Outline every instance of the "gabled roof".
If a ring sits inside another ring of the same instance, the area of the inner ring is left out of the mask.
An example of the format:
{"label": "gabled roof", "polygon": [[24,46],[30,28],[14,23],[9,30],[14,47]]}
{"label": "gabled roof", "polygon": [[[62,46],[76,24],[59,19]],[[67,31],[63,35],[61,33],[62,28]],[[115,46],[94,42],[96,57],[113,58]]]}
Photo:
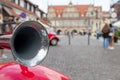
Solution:
{"label": "gabled roof", "polygon": [[54,8],[56,15],[62,15],[62,11],[68,6],[62,5],[63,6],[59,5],[55,5],[57,6],[49,6],[50,9],[50,7]]}
{"label": "gabled roof", "polygon": [[[79,12],[80,14],[81,15],[85,15],[87,10],[89,9],[87,8],[94,5],[88,4],[86,5],[73,5],[74,8],[75,6],[76,10],[77,8]],[[58,16],[60,14],[61,15],[64,9],[70,5],[55,5],[53,6],[49,6],[50,9],[50,7],[54,8],[55,11]],[[101,11],[102,11],[102,7],[100,6],[93,6],[96,8],[100,10]]]}
{"label": "gabled roof", "polygon": [[87,10],[90,5],[75,5],[75,6],[79,11],[81,15],[85,15]]}
{"label": "gabled roof", "polygon": [[57,5],[59,6],[51,6],[56,10],[63,10],[68,6],[62,5],[64,6]]}

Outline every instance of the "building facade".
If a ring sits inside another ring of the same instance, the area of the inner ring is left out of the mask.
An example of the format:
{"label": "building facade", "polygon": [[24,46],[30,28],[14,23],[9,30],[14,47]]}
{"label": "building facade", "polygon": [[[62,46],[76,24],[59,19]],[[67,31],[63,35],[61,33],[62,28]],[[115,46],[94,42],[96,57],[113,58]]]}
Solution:
{"label": "building facade", "polygon": [[[37,7],[39,6],[34,4],[28,0],[0,0],[0,24],[3,24],[11,22],[9,21],[15,22],[19,19],[20,22],[31,20],[36,20],[34,21],[38,20],[42,20],[42,21],[46,19],[46,13],[42,11],[42,10]],[[0,26],[0,28],[1,30],[2,26]]]}
{"label": "building facade", "polygon": [[111,6],[112,12],[115,12],[117,16],[116,15],[117,20],[115,21],[120,20],[120,0],[119,0]]}
{"label": "building facade", "polygon": [[68,29],[70,32],[74,32],[79,33],[82,31],[84,31],[88,32],[90,30],[91,32],[95,32],[95,31],[97,28],[102,29],[102,28],[104,24],[104,20],[107,18],[109,18],[109,14],[108,12],[104,12],[103,13],[102,8],[101,6],[87,5],[73,5],[71,2],[67,5],[49,6],[48,9],[47,18],[50,22],[52,27],[54,28],[58,35],[59,34],[65,34]]}

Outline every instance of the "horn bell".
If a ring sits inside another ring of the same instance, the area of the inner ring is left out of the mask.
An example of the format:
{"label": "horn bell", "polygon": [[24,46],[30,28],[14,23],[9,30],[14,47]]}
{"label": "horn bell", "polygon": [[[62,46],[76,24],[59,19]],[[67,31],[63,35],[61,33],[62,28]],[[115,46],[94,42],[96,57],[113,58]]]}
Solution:
{"label": "horn bell", "polygon": [[40,64],[40,63],[46,56],[48,52],[49,46],[49,41],[48,34],[46,30],[42,24],[38,22],[34,21],[28,21],[24,22],[17,26],[14,31],[12,36],[10,46],[11,46],[11,50],[15,60],[21,64],[27,66],[34,66],[38,64]]}

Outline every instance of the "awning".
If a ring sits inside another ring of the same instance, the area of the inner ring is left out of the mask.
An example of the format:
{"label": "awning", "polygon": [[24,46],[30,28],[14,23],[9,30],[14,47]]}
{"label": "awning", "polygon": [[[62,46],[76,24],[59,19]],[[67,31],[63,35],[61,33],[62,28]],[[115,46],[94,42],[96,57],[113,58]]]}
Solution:
{"label": "awning", "polygon": [[113,23],[113,26],[118,27],[120,27],[120,21],[116,21],[118,22]]}
{"label": "awning", "polygon": [[18,17],[18,16],[15,11],[11,8],[7,7],[3,7],[3,8],[10,16],[14,16]]}

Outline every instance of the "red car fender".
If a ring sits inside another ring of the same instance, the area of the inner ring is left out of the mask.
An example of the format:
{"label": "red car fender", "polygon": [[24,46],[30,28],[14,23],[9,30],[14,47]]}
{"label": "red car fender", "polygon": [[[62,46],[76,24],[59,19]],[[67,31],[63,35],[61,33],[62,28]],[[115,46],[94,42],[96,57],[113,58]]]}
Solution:
{"label": "red car fender", "polygon": [[10,63],[5,63],[0,65],[0,80],[69,80],[71,79],[58,72],[48,68],[41,65],[38,65],[34,67],[27,67],[17,64],[19,63],[13,62],[8,62]]}
{"label": "red car fender", "polygon": [[50,33],[48,34],[50,42],[52,39],[56,39],[59,40],[58,36],[54,34]]}

